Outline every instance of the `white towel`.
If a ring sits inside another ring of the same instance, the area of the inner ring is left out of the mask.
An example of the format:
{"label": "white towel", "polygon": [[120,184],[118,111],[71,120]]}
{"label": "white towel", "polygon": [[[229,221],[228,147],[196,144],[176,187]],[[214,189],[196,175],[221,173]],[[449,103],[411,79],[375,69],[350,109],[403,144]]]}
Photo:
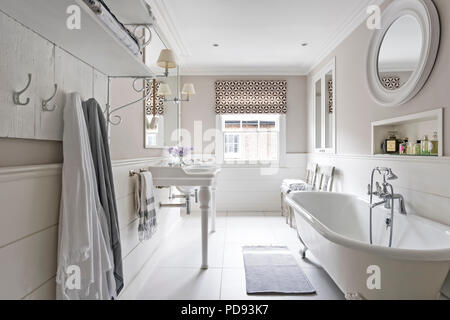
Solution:
{"label": "white towel", "polygon": [[157,219],[155,207],[154,189],[153,184],[152,174],[149,172],[141,172],[136,180],[135,195],[135,203],[136,213],[139,217],[138,233],[140,241],[149,240],[157,230]]}
{"label": "white towel", "polygon": [[284,179],[282,183],[281,190],[282,192],[287,194],[296,191],[312,191],[314,187],[303,180],[297,179],[299,180],[291,179]]}
{"label": "white towel", "polygon": [[[113,276],[113,263],[111,259],[108,235],[103,232],[106,222],[104,213],[99,198],[88,133],[82,107],[80,95],[75,93],[67,95],[64,110],[64,117],[63,150],[64,160],[62,172],[62,188],[60,209],[59,226],[58,260],[56,281],[57,285],[56,291],[58,299],[111,299],[115,292],[115,284]],[[79,288],[77,279],[79,275]]]}

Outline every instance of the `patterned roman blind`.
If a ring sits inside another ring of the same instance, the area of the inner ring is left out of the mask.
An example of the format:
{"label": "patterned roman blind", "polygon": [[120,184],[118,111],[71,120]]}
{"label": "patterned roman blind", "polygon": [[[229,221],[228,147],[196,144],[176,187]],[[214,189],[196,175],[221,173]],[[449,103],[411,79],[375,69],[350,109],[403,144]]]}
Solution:
{"label": "patterned roman blind", "polygon": [[[148,115],[152,115],[153,113],[153,86],[152,82],[150,82],[146,81],[145,95],[146,93],[146,96],[150,90],[150,94],[145,100],[145,114]],[[159,115],[163,115],[164,113],[164,97],[162,96],[157,95],[156,98],[156,114]],[[156,91],[158,91],[160,83],[156,81]]]}
{"label": "patterned roman blind", "polygon": [[287,81],[283,80],[276,81],[262,80],[255,81],[251,80],[239,80],[235,81],[215,81],[216,99],[216,103],[215,110],[217,114],[253,113],[273,113],[283,114],[287,113]]}

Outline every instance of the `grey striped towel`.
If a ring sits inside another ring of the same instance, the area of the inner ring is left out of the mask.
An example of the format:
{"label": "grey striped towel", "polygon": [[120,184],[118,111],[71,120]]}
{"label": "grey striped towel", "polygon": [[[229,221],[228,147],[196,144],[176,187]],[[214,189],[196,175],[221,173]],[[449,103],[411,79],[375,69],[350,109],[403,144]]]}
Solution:
{"label": "grey striped towel", "polygon": [[142,172],[138,177],[136,181],[135,196],[136,211],[139,218],[138,233],[140,241],[149,240],[153,235],[156,231],[157,227],[157,219],[155,207],[155,203],[153,181],[152,176],[150,172]]}

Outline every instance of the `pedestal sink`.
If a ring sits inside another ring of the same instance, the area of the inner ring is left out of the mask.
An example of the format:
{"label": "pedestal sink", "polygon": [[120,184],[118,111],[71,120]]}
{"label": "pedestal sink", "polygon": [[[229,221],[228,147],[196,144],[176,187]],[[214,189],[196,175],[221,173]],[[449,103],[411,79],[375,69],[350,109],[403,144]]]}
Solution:
{"label": "pedestal sink", "polygon": [[215,202],[216,178],[221,169],[219,167],[211,165],[194,165],[179,167],[181,166],[170,166],[162,164],[160,165],[147,168],[152,174],[153,178],[153,182],[156,187],[168,187],[172,186],[179,187],[183,190],[188,190],[189,187],[199,187],[199,198],[201,213],[202,250],[202,263],[201,268],[208,269],[208,217],[211,212],[211,231],[215,232],[216,207]]}

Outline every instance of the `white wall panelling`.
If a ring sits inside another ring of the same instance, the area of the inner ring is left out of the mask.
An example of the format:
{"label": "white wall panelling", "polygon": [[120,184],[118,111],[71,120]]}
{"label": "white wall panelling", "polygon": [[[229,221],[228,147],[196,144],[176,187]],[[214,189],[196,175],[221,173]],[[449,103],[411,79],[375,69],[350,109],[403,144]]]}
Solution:
{"label": "white wall panelling", "polygon": [[450,157],[434,158],[402,157],[377,155],[373,156],[330,155],[308,154],[308,161],[312,161],[316,162],[320,165],[333,165],[336,167],[334,184],[334,191],[350,193],[366,196],[367,190],[367,186],[370,182],[370,174],[372,169],[379,166],[392,168],[393,172],[400,178],[392,182],[395,192],[402,194],[405,198],[407,210],[410,214],[416,214],[438,222],[450,225],[450,189],[448,186],[450,179]]}
{"label": "white wall panelling", "polygon": [[[55,299],[55,283],[58,225],[61,179],[61,164],[52,165],[0,168],[0,202],[2,206],[0,213],[0,280],[0,299]],[[118,206],[125,280],[126,287],[123,292],[125,295],[128,287],[158,246],[160,241],[168,234],[180,218],[179,209],[175,208],[169,208],[157,209],[159,228],[152,240],[140,243],[138,239],[137,226],[137,219],[134,213],[134,178],[130,178],[128,173],[130,169],[138,170],[151,164],[160,158],[112,162]],[[157,189],[156,194],[156,201],[168,202],[168,189]]]}
{"label": "white wall panelling", "polygon": [[[0,97],[0,137],[23,138],[47,140],[62,140],[63,123],[62,118],[66,93],[79,92],[84,99],[95,98],[104,106],[107,100],[108,77],[67,52],[51,43],[5,14],[0,11],[0,28],[2,32],[0,39]],[[23,95],[23,99],[30,97],[30,103],[25,106],[14,105],[12,98],[13,92],[23,89],[26,85],[28,72],[32,74],[32,80],[30,88]],[[41,110],[42,99],[48,99],[53,92],[55,82],[58,86],[58,92],[56,97],[51,103],[57,104],[57,109],[51,112]]]}
{"label": "white wall panelling", "polygon": [[92,94],[98,102],[102,107],[102,109],[105,109],[106,105],[108,102],[108,91],[109,81],[107,76],[98,71],[94,69],[93,70],[93,94]]}
{"label": "white wall panelling", "polygon": [[[54,54],[53,45],[0,12],[0,27],[1,31],[0,46],[0,136],[5,137],[13,137],[32,138],[36,135],[35,128],[35,115],[40,105],[39,97],[49,93],[44,92],[46,85],[51,91],[54,80]],[[32,73],[32,81],[28,90],[23,94],[22,99],[30,98],[30,104],[23,106],[14,105],[12,97],[13,91],[20,91],[27,85],[28,73]]]}

